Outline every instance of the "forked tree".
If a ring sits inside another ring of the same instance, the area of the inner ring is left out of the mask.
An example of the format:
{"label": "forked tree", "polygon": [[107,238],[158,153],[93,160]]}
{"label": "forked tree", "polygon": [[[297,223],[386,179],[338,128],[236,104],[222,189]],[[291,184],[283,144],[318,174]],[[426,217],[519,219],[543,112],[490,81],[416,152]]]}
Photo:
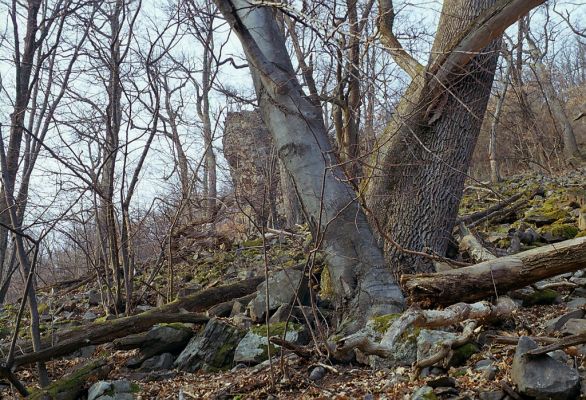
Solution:
{"label": "forked tree", "polygon": [[[279,13],[263,3],[244,0],[216,0],[221,12],[239,37],[250,66],[262,115],[273,136],[279,155],[294,181],[313,231],[326,254],[338,310],[346,331],[356,330],[371,315],[400,311],[405,301],[393,272],[418,272],[431,270],[430,258],[424,252],[444,256],[455,219],[464,181],[489,96],[498,54],[500,36],[507,27],[545,0],[445,0],[429,62],[425,68],[403,49],[392,32],[393,6],[390,0],[379,1],[379,15],[384,41],[399,65],[413,78],[393,120],[380,139],[374,167],[364,184],[367,209],[361,205],[361,196],[346,180],[327,135],[321,109],[304,93],[295,73],[275,16]],[[393,239],[394,245],[386,241],[387,261],[368,220],[369,215],[384,236]]]}

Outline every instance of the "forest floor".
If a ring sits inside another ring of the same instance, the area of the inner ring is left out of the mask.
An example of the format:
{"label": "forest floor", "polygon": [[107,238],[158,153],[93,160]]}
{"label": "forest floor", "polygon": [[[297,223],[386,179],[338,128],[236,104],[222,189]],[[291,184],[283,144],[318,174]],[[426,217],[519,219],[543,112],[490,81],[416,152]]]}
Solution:
{"label": "forest floor", "polygon": [[[493,399],[518,398],[510,374],[515,344],[499,344],[490,338],[497,336],[518,336],[561,337],[565,332],[550,330],[552,320],[572,310],[586,308],[586,279],[579,273],[559,276],[547,283],[564,282],[568,285],[548,291],[547,295],[529,288],[527,293],[518,293],[517,300],[522,306],[508,319],[480,326],[475,330],[474,340],[477,350],[457,366],[424,368],[416,377],[412,368],[404,367],[373,369],[357,362],[350,364],[334,364],[319,356],[308,360],[284,351],[268,362],[253,366],[238,365],[229,371],[184,373],[173,369],[146,373],[127,368],[126,363],[137,351],[117,351],[109,344],[92,347],[83,357],[79,354],[48,362],[47,366],[51,379],[57,379],[92,359],[105,358],[114,366],[107,379],[127,379],[138,385],[137,399],[188,399],[192,398],[241,399],[255,398],[310,399]],[[475,231],[494,254],[504,255],[586,234],[582,221],[586,198],[586,169],[552,178],[530,175],[514,177],[498,185],[487,186],[474,183],[467,186],[460,213],[464,215],[485,209],[516,193],[529,192],[538,187],[544,189],[510,213],[476,226]],[[194,240],[186,239],[177,244],[175,272],[175,289],[180,295],[262,274],[265,266],[261,238],[254,236],[229,246],[221,245],[216,248],[203,248]],[[62,329],[102,321],[106,314],[101,302],[88,299],[100,292],[94,283],[79,281],[45,288],[40,291],[40,310],[43,316],[42,330],[47,336]],[[287,268],[304,262],[311,244],[311,238],[306,228],[301,228],[292,236],[276,236],[269,239],[268,263],[272,269]],[[156,278],[139,305],[144,309],[149,309],[161,303],[169,285],[166,272]],[[18,306],[18,302],[5,306],[0,316],[0,345],[9,341],[13,320]],[[584,373],[586,349],[579,346],[568,349],[561,357],[565,363]],[[30,389],[37,385],[36,368],[27,367],[17,371],[17,377]],[[1,398],[19,398],[13,388],[0,382]],[[413,393],[425,386],[433,387],[433,393],[415,398]],[[321,379],[310,379],[311,373],[320,365],[324,370]],[[24,320],[20,334],[22,340],[26,340],[28,321]],[[136,279],[139,288],[151,271],[146,271]],[[202,329],[202,325],[189,324],[194,334]],[[315,270],[319,273],[324,261],[318,258]],[[314,281],[316,291],[328,289]],[[467,261],[465,253],[459,259]],[[85,382],[86,388],[93,382]]]}

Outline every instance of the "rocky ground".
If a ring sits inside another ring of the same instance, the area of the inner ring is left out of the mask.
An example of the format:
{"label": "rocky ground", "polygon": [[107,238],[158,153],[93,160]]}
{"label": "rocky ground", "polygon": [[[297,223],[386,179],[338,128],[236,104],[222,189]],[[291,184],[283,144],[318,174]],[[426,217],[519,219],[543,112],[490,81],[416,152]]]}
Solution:
{"label": "rocky ground", "polygon": [[[330,363],[319,338],[332,336],[328,323],[331,313],[328,278],[320,255],[312,263],[311,273],[304,269],[311,245],[310,233],[301,228],[292,234],[270,232],[265,236],[267,247],[266,261],[261,237],[202,249],[187,240],[176,244],[178,257],[174,272],[174,289],[181,298],[205,289],[264,274],[266,264],[270,268],[268,305],[265,284],[260,285],[257,292],[210,310],[210,321],[202,324],[173,323],[156,325],[146,332],[116,339],[112,343],[85,347],[66,357],[48,363],[49,374],[55,380],[97,361],[100,373],[73,384],[79,389],[69,398],[110,399],[268,398],[409,399],[477,399],[494,400],[528,398],[574,399],[586,392],[585,347],[579,344],[538,357],[522,355],[537,345],[554,342],[567,335],[586,334],[586,275],[581,271],[557,277],[509,294],[520,307],[509,317],[477,326],[467,341],[433,366],[416,370],[410,366],[436,353],[440,344],[461,334],[461,327],[455,326],[431,330],[414,328],[407,332],[394,352],[392,366],[375,356],[360,356],[350,364]],[[586,235],[586,169],[556,177],[520,176],[490,187],[472,181],[466,189],[460,212],[464,216],[486,209],[518,193],[524,194],[497,213],[473,226],[485,248],[500,256]],[[107,319],[100,292],[93,282],[78,280],[45,288],[40,295],[43,333],[58,338],[59,332],[85,325],[105,323]],[[163,303],[169,284],[166,272],[156,276],[149,290],[139,292],[137,312],[149,310]],[[5,345],[8,341],[17,306],[6,304],[0,318],[0,334]],[[369,335],[378,339],[396,316],[387,316],[369,322]],[[36,384],[35,369],[26,368],[18,371],[17,376],[32,390]],[[295,345],[296,352],[269,343],[267,337],[280,337]],[[19,398],[14,390],[4,384],[2,393],[5,398]],[[152,271],[137,277],[136,285],[140,289]],[[20,333],[22,345],[27,339],[26,320]],[[465,251],[457,256],[460,261],[470,261],[470,255]],[[270,324],[265,326],[268,311]]]}

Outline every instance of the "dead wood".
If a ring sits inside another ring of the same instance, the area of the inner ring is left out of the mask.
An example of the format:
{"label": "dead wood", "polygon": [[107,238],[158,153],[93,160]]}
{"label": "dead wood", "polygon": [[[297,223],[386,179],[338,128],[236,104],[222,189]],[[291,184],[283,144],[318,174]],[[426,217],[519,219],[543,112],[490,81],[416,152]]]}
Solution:
{"label": "dead wood", "polygon": [[586,333],[579,334],[570,336],[560,339],[554,343],[528,351],[526,354],[533,356],[541,355],[560,349],[564,349],[569,347],[578,345],[586,343]]}
{"label": "dead wood", "polygon": [[524,193],[518,193],[484,210],[465,215],[458,218],[456,223],[458,227],[462,223],[467,225],[473,223],[486,217],[506,207],[523,197]]}
{"label": "dead wood", "polygon": [[483,321],[499,319],[510,315],[518,306],[509,298],[504,296],[498,299],[496,306],[485,301],[470,304],[462,303],[455,304],[443,310],[422,310],[416,307],[412,307],[395,320],[391,326],[386,330],[380,343],[374,342],[366,332],[362,331],[340,339],[335,346],[330,346],[335,358],[345,361],[352,359],[354,348],[367,355],[375,355],[385,358],[392,356],[395,344],[405,331],[411,327],[439,328],[438,327],[454,325],[467,320]]}
{"label": "dead wood", "polygon": [[469,321],[465,326],[461,335],[453,339],[447,340],[440,344],[440,350],[436,353],[425,359],[418,361],[415,366],[416,368],[415,376],[418,376],[421,369],[430,366],[436,365],[448,357],[453,350],[471,341],[474,334],[474,330],[477,324],[473,321]]}
{"label": "dead wood", "polygon": [[34,362],[47,360],[68,354],[84,346],[101,344],[110,342],[115,339],[146,331],[156,324],[161,323],[181,322],[198,323],[206,322],[209,318],[201,312],[227,299],[244,296],[256,291],[256,287],[262,282],[263,278],[259,277],[245,280],[228,285],[205,289],[197,293],[184,297],[158,308],[132,316],[101,322],[96,322],[64,331],[60,331],[49,337],[43,339],[43,350],[32,353],[30,345],[21,346],[25,354],[16,357],[15,366],[25,365]]}
{"label": "dead wood", "polygon": [[[468,222],[462,221],[470,228],[477,226],[484,222],[497,222],[511,215],[517,211],[524,206],[531,199],[536,195],[543,192],[543,188],[538,188],[530,192],[527,197],[523,197],[524,193],[518,198],[509,203],[505,204],[505,207],[499,207],[496,209],[489,212],[482,216]],[[513,196],[507,200],[514,199],[515,196]]]}
{"label": "dead wood", "polygon": [[87,383],[103,379],[107,377],[112,368],[103,358],[89,363],[84,366],[54,382],[47,387],[32,393],[28,399],[35,400],[42,400],[47,398],[65,400],[73,400],[78,399],[84,390]]}
{"label": "dead wood", "polygon": [[[514,336],[487,335],[487,337],[491,343],[510,345],[517,345],[520,337]],[[530,336],[529,338],[534,341],[538,343],[551,344],[560,340],[556,338],[546,337]]]}
{"label": "dead wood", "polygon": [[211,317],[226,317],[230,316],[231,310],[232,312],[233,307],[236,302],[240,302],[241,304],[246,305],[252,301],[256,295],[256,293],[253,293],[246,296],[224,302],[216,305],[208,309],[207,315]]}
{"label": "dead wood", "polygon": [[304,347],[288,341],[276,336],[271,336],[269,339],[270,342],[279,346],[283,348],[291,351],[297,355],[305,359],[310,359],[312,356],[312,351]]}
{"label": "dead wood", "polygon": [[586,264],[586,236],[530,250],[516,254],[483,262],[475,265],[458,269],[429,274],[410,275],[406,274],[402,276],[401,283],[410,300],[415,303],[439,305],[447,305],[459,302],[469,302],[507,293],[508,291],[521,288],[544,279],[583,268]]}
{"label": "dead wood", "polygon": [[461,252],[467,252],[472,260],[477,263],[495,259],[497,257],[484,246],[474,233],[467,228],[464,223],[460,223],[460,235],[462,238],[459,244],[459,248]]}

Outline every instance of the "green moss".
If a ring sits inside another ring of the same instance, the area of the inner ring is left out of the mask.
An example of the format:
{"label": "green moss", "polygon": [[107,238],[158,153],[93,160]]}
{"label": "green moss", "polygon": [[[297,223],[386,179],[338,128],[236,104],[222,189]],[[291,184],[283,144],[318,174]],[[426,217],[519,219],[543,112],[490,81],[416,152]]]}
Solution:
{"label": "green moss", "polygon": [[586,230],[583,230],[579,232],[578,233],[575,237],[577,238],[582,237],[586,237]]}
{"label": "green moss", "polygon": [[39,303],[37,308],[38,312],[40,315],[44,314],[49,310],[49,306],[47,304],[41,303]]}
{"label": "green moss", "polygon": [[479,348],[473,343],[468,343],[464,345],[457,348],[453,350],[453,355],[449,363],[453,366],[458,366],[463,364],[473,355],[479,352]]}
{"label": "green moss", "polygon": [[[285,333],[285,328],[287,328],[288,333],[292,331],[299,332],[303,330],[302,325],[294,323],[278,322],[269,325],[270,333],[269,337],[272,336],[283,336]],[[251,327],[250,331],[255,334],[262,337],[267,337],[267,330],[266,325],[257,325]]]}
{"label": "green moss", "polygon": [[498,248],[505,249],[509,247],[511,243],[511,239],[508,237],[506,238],[499,239],[497,243],[496,244]]}
{"label": "green moss", "polygon": [[138,393],[140,390],[140,386],[136,383],[132,382],[130,385],[131,391],[131,393]]}
{"label": "green moss", "polygon": [[553,237],[558,238],[571,239],[575,237],[579,233],[579,229],[575,225],[571,224],[563,223],[555,223],[546,228],[542,229],[543,233],[550,232]]}
{"label": "green moss", "polygon": [[263,244],[263,239],[261,238],[256,238],[258,239],[253,239],[245,241],[242,244],[243,247],[251,247],[262,246]]}
{"label": "green moss", "polygon": [[394,314],[389,314],[376,317],[372,319],[372,327],[376,333],[384,334],[391,325],[401,314],[397,313],[392,313]]}
{"label": "green moss", "polygon": [[324,267],[320,277],[320,297],[324,299],[333,300],[335,296],[335,294],[331,279],[331,275],[330,274],[328,266]]}
{"label": "green moss", "polygon": [[31,391],[31,395],[28,398],[32,400],[39,400],[48,397],[51,399],[77,399],[79,394],[84,388],[86,384],[87,374],[105,364],[103,360],[97,360],[86,365],[59,380],[54,382],[44,389]]}
{"label": "green moss", "polygon": [[527,306],[538,305],[538,304],[543,305],[553,304],[559,296],[560,296],[558,292],[552,289],[545,289],[543,290],[538,290],[531,294],[526,297],[523,301],[523,306]]}

